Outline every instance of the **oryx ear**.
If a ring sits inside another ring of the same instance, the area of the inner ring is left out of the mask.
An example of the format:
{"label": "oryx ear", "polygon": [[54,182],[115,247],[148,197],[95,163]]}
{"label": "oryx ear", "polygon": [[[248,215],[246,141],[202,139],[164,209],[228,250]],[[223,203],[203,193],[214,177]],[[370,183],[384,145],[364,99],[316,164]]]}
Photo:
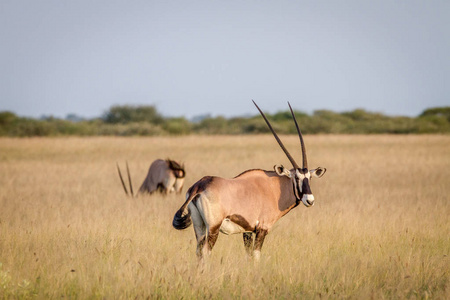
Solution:
{"label": "oryx ear", "polygon": [[326,170],[326,168],[318,167],[318,168],[311,170],[310,169],[310,174],[315,177],[319,178],[323,176],[325,174]]}
{"label": "oryx ear", "polygon": [[286,176],[290,178],[291,178],[291,174],[289,170],[282,165],[275,165],[274,168],[275,172],[280,176]]}

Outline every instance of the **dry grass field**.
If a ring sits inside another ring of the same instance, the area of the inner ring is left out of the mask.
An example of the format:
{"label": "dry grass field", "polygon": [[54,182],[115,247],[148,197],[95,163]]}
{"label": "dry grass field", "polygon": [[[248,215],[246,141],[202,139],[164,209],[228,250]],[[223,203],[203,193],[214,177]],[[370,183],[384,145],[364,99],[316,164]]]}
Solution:
{"label": "dry grass field", "polygon": [[[293,299],[316,298],[388,299],[419,298],[449,299],[450,203],[450,136],[435,135],[411,136],[402,135],[342,136],[329,135],[305,136],[309,167],[323,166],[329,169],[323,178],[312,180],[311,187],[316,199],[315,207],[310,208],[300,205],[279,221],[265,240],[260,263],[255,265],[246,258],[241,235],[228,236],[220,235],[212,254],[209,266],[202,271],[197,268],[193,228],[178,232],[171,225],[173,215],[183,202],[186,189],[205,174],[232,178],[244,170],[254,168],[271,169],[277,163],[291,166],[271,135],[254,136],[197,136],[141,138],[0,138],[0,298],[77,299]],[[144,178],[153,159],[168,157],[185,162],[187,174],[183,195],[149,196],[133,199],[125,197],[116,172],[116,162],[120,163],[123,170],[127,159],[136,191]],[[281,136],[291,153],[300,161],[299,141],[297,136]]]}

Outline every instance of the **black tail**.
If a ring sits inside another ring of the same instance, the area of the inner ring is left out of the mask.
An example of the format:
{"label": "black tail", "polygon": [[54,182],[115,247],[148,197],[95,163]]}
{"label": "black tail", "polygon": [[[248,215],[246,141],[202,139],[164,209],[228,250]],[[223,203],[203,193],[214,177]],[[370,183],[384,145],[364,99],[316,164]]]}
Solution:
{"label": "black tail", "polygon": [[176,213],[174,217],[173,222],[172,224],[174,228],[178,230],[182,230],[188,228],[192,223],[191,217],[189,212],[183,215],[183,211],[184,209],[182,206]]}
{"label": "black tail", "polygon": [[192,191],[192,188],[188,190],[187,195],[187,199],[180,209],[175,213],[172,225],[173,225],[174,228],[178,230],[182,230],[188,228],[192,223],[192,221],[190,213],[187,209],[188,204],[195,198],[198,194]]}

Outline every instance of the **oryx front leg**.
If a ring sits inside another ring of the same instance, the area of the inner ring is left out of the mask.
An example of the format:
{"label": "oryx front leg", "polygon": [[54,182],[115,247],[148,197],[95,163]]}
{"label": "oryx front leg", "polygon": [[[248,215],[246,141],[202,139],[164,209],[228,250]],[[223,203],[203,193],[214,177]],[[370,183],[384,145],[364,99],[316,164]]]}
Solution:
{"label": "oryx front leg", "polygon": [[258,260],[259,262],[261,250],[264,240],[268,232],[266,229],[257,229],[255,239],[253,251],[253,257],[257,263]]}
{"label": "oryx front leg", "polygon": [[252,232],[244,232],[243,235],[244,246],[247,254],[250,258],[252,256],[253,246],[253,239]]}

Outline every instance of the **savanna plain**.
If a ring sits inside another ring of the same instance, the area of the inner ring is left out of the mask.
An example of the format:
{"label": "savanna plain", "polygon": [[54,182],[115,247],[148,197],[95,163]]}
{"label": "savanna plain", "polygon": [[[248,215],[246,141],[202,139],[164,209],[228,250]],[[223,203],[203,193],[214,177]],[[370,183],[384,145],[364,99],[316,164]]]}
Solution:
{"label": "savanna plain", "polygon": [[[449,299],[450,205],[450,135],[305,135],[309,168],[320,166],[328,168],[323,178],[312,180],[311,187],[317,203],[309,209],[300,204],[277,223],[266,238],[262,250],[260,262],[256,264],[246,256],[241,235],[226,236],[221,234],[212,252],[208,266],[199,269],[195,253],[196,243],[192,227],[180,232],[172,228],[172,217],[184,201],[186,190],[204,175],[233,177],[248,169],[258,168],[272,170],[274,164],[291,165],[271,135],[227,136],[191,136],[178,137],[0,138],[0,299],[57,299],[291,299],[330,298],[348,299]],[[187,174],[182,194],[165,196],[155,195],[133,198],[125,196],[117,174],[116,161],[125,171],[125,161],[129,164],[135,192],[142,182],[152,161],[158,158],[170,158],[184,162]],[[298,136],[280,136],[293,156],[301,161]]]}

